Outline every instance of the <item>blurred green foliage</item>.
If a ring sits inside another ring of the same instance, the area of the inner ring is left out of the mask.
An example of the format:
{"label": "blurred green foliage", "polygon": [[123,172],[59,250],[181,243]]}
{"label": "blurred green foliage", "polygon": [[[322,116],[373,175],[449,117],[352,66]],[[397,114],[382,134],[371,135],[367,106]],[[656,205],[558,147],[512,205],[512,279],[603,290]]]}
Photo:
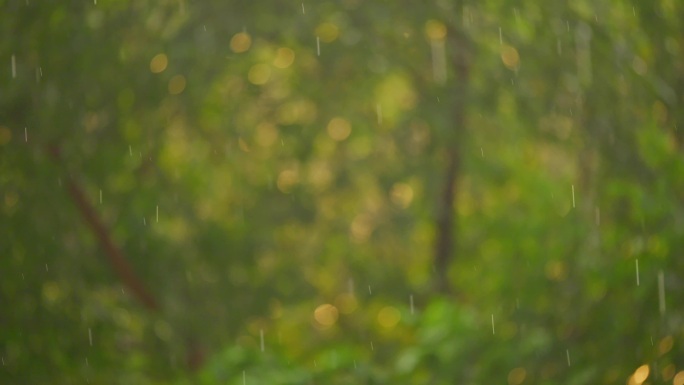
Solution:
{"label": "blurred green foliage", "polygon": [[[273,1],[110,1],[41,3],[25,0],[0,0],[0,371],[0,383],[291,384],[488,384],[684,383],[683,311],[684,187],[684,75],[683,6],[675,1],[578,0],[539,4],[505,0],[416,2],[375,0],[353,0],[292,3]],[[435,239],[445,212],[455,216],[447,270],[435,262]],[[453,203],[440,201],[454,153],[458,160]],[[140,301],[136,279],[156,304]],[[128,262],[130,273],[112,263],[119,256]],[[441,275],[448,278],[448,291],[436,290]]]}

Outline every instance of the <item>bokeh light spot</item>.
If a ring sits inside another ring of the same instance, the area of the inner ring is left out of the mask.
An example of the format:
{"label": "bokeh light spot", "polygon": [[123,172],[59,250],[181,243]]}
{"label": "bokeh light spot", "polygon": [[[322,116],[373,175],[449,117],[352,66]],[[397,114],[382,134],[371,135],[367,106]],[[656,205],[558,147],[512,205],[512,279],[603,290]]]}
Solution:
{"label": "bokeh light spot", "polygon": [[295,58],[295,54],[293,50],[289,48],[279,48],[276,53],[276,56],[274,60],[273,65],[278,68],[284,69],[289,67],[293,63]]}
{"label": "bokeh light spot", "polygon": [[413,199],[414,194],[413,190],[409,184],[403,183],[397,183],[393,185],[390,193],[390,197],[393,203],[403,208],[407,208],[411,203]]}
{"label": "bokeh light spot", "polygon": [[297,171],[293,169],[282,170],[278,176],[276,184],[279,190],[284,193],[289,193],[292,189],[299,181],[299,175]]}
{"label": "bokeh light spot", "polygon": [[334,325],[338,318],[338,309],[334,306],[330,304],[324,304],[317,307],[314,312],[314,317],[317,322],[321,325],[327,327]]}
{"label": "bokeh light spot", "polygon": [[521,367],[519,367],[512,369],[509,373],[507,378],[508,380],[508,384],[511,385],[518,385],[524,382],[527,373],[525,369]]}
{"label": "bokeh light spot", "polygon": [[506,45],[501,49],[501,58],[505,66],[509,69],[513,70],[518,68],[520,60],[519,54],[516,48]]}
{"label": "bokeh light spot", "polygon": [[168,65],[168,60],[167,55],[166,55],[162,53],[155,55],[150,62],[150,68],[151,72],[156,73],[160,73],[164,71],[167,67]]}
{"label": "bokeh light spot", "polygon": [[684,371],[680,371],[674,376],[673,381],[673,385],[684,385]]}
{"label": "bokeh light spot", "polygon": [[339,34],[339,28],[334,24],[329,22],[325,22],[318,25],[315,31],[317,37],[319,37],[322,42],[328,43],[332,42],[338,38]]}
{"label": "bokeh light spot", "polygon": [[271,75],[271,71],[270,67],[264,64],[256,64],[250,68],[248,75],[248,80],[253,84],[258,85],[262,85],[268,82]]}
{"label": "bokeh light spot", "polygon": [[346,119],[338,117],[334,117],[328,124],[327,129],[329,135],[333,140],[338,141],[342,141],[346,139],[350,135],[351,131],[351,124]]}
{"label": "bokeh light spot", "polygon": [[430,20],[426,22],[425,29],[425,33],[428,38],[432,40],[443,40],[446,36],[447,31],[446,27],[442,22],[435,20]]}
{"label": "bokeh light spot", "polygon": [[632,376],[633,382],[637,384],[641,384],[648,378],[650,371],[650,369],[648,365],[645,364],[636,369],[636,370]]}
{"label": "bokeh light spot", "polygon": [[377,318],[378,322],[382,327],[387,328],[391,328],[395,326],[400,321],[401,317],[399,310],[391,306],[387,306],[382,308],[378,314]]}
{"label": "bokeh light spot", "polygon": [[252,41],[248,33],[241,32],[236,34],[231,38],[230,45],[231,50],[236,53],[241,53],[246,51],[250,48]]}
{"label": "bokeh light spot", "polygon": [[168,85],[168,89],[169,93],[173,95],[177,95],[183,92],[186,86],[186,80],[184,76],[182,75],[176,75],[170,79]]}

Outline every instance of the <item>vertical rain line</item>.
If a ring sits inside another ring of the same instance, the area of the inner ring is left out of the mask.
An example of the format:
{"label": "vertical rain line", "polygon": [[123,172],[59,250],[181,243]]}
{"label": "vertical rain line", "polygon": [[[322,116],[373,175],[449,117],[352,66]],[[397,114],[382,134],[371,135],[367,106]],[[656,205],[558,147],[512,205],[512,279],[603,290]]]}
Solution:
{"label": "vertical rain line", "polygon": [[638,259],[635,259],[636,275],[636,283],[638,287],[640,284],[639,270],[639,266]]}
{"label": "vertical rain line", "polygon": [[572,193],[572,206],[574,209],[576,205],[575,204],[575,192],[574,185],[571,185]]}

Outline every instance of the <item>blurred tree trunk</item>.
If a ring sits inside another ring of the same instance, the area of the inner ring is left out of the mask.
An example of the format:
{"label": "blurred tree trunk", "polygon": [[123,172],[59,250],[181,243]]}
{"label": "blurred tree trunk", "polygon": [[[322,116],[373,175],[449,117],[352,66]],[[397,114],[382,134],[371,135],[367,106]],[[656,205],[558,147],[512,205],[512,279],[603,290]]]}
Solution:
{"label": "blurred tree trunk", "polygon": [[[467,123],[466,119],[471,57],[471,44],[462,26],[456,26],[450,29],[446,46],[451,50],[452,57],[451,64],[454,70],[450,81],[446,84],[452,91],[452,110],[450,114],[451,127],[448,128],[445,136],[447,140],[444,148],[446,163],[444,174],[442,191],[438,208],[436,223],[436,235],[434,261],[436,272],[436,284],[439,292],[446,293],[450,291],[448,268],[458,248],[458,223],[456,202],[458,198],[462,155],[461,148]],[[459,23],[461,18],[456,19]]]}

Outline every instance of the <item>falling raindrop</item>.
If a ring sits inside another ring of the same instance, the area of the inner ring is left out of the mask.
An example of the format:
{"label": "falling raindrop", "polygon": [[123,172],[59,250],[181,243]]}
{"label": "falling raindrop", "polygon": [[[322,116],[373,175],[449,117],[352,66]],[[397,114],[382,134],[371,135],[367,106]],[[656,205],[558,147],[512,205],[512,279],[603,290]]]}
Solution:
{"label": "falling raindrop", "polygon": [[572,189],[572,207],[575,208],[575,196],[574,185],[571,185]]}
{"label": "falling raindrop", "polygon": [[595,217],[596,225],[599,226],[600,224],[600,210],[597,206],[595,209]]}
{"label": "falling raindrop", "polygon": [[48,272],[49,271],[48,266],[48,264],[45,264],[46,272]]}
{"label": "falling raindrop", "polygon": [[372,294],[372,292],[371,287],[372,286],[368,285],[369,294],[373,295]]}
{"label": "falling raindrop", "polygon": [[129,156],[133,157],[132,156],[132,148],[130,144],[129,146]]}
{"label": "falling raindrop", "polygon": [[317,35],[316,39],[317,49],[317,56],[320,56],[320,39]]}
{"label": "falling raindrop", "polygon": [[481,146],[481,156],[484,157],[483,149]]}
{"label": "falling raindrop", "polygon": [[11,57],[11,64],[12,78],[16,78],[16,61],[14,53]]}
{"label": "falling raindrop", "polygon": [[500,45],[504,44],[503,43],[502,33],[502,29],[503,28],[499,27],[499,37]]}
{"label": "falling raindrop", "polygon": [[374,346],[372,340],[370,343],[371,347],[371,350],[375,351],[374,350]]}
{"label": "falling raindrop", "polygon": [[264,334],[263,329],[260,329],[260,348],[261,352],[264,352]]}
{"label": "falling raindrop", "polygon": [[639,272],[639,266],[638,259],[635,259],[636,273],[636,283],[638,287],[640,285]]}
{"label": "falling raindrop", "polygon": [[243,381],[243,385],[247,384],[246,383],[246,375],[244,370],[243,369],[242,375]]}
{"label": "falling raindrop", "polygon": [[99,193],[99,203],[102,204],[102,191],[100,188]]}
{"label": "falling raindrop", "polygon": [[493,336],[495,333],[495,329],[494,316],[492,313],[491,318],[492,330]]}
{"label": "falling raindrop", "polygon": [[566,354],[567,362],[568,366],[571,366],[570,356],[569,351],[569,349],[566,349]]}
{"label": "falling raindrop", "polygon": [[25,142],[28,142],[27,127],[25,127]]}
{"label": "falling raindrop", "polygon": [[305,14],[305,8],[304,3],[301,4],[302,8],[302,14]]}
{"label": "falling raindrop", "polygon": [[146,219],[147,218],[143,217],[143,223],[146,227]]}
{"label": "falling raindrop", "polygon": [[663,271],[659,269],[658,276],[658,283],[659,305],[659,309],[661,316],[665,314],[666,308],[665,298],[664,275]]}
{"label": "falling raindrop", "polygon": [[413,295],[410,295],[410,313],[413,314],[414,314],[414,304]]}
{"label": "falling raindrop", "polygon": [[90,346],[93,346],[92,337],[92,333],[91,328],[88,328],[88,332],[89,342]]}
{"label": "falling raindrop", "polygon": [[376,107],[377,121],[378,125],[382,125],[382,122],[383,118],[381,105],[378,103],[377,105],[376,103]]}
{"label": "falling raindrop", "polygon": [[159,207],[157,204],[156,209],[156,221],[158,224],[159,220]]}

